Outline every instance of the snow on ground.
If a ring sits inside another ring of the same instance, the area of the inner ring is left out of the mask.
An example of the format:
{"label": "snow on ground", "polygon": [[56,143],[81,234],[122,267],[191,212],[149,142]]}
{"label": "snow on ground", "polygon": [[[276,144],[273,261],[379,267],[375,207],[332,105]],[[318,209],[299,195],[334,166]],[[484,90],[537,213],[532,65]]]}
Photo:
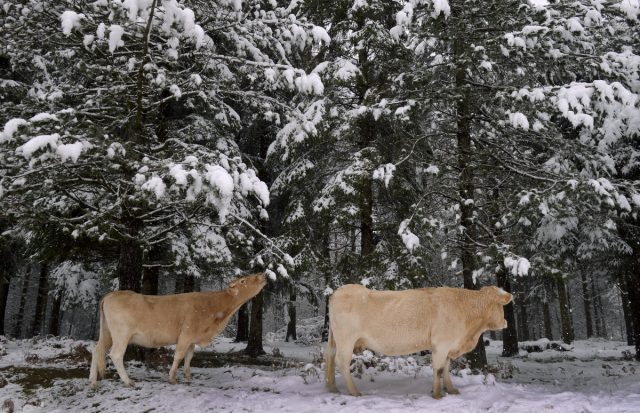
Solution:
{"label": "snow on ground", "polygon": [[[510,359],[499,357],[502,343],[493,341],[487,348],[490,362],[494,367],[489,374],[474,374],[460,366],[452,380],[462,394],[435,400],[430,397],[432,371],[428,364],[428,357],[380,358],[365,352],[355,364],[356,384],[365,396],[358,398],[349,397],[341,377],[337,379],[342,394],[330,394],[324,389],[323,374],[317,362],[321,349],[319,344],[282,343],[277,334],[269,337],[277,341],[266,342],[265,350],[300,360],[299,367],[279,369],[246,365],[215,368],[193,368],[193,383],[167,384],[168,365],[158,370],[145,367],[140,363],[130,362],[127,368],[136,385],[133,389],[125,387],[117,378],[111,366],[106,380],[101,381],[97,392],[88,388],[88,367],[81,362],[79,343],[92,348],[93,343],[62,339],[0,341],[0,374],[10,383],[0,389],[0,403],[10,398],[19,412],[78,412],[82,411],[127,412],[297,412],[459,412],[463,413],[484,412],[582,412],[640,412],[640,364],[626,359],[624,352],[633,350],[619,342],[597,340],[577,341],[572,350],[564,352],[521,353],[520,357]],[[245,346],[224,338],[217,338],[213,347],[220,353],[240,350]],[[80,356],[65,358],[70,353]]]}

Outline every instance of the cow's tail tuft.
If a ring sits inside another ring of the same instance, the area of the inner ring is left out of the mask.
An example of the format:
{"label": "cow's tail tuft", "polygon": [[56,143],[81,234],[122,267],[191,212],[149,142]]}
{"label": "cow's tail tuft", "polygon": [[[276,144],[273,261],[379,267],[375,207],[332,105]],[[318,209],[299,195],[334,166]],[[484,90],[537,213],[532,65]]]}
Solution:
{"label": "cow's tail tuft", "polygon": [[336,392],[338,391],[336,386],[335,379],[335,366],[336,344],[333,335],[331,324],[329,326],[329,330],[326,353],[325,356],[325,383],[329,391]]}
{"label": "cow's tail tuft", "polygon": [[99,338],[93,352],[90,373],[90,383],[93,388],[97,387],[97,380],[104,377],[106,370],[106,352],[111,347],[112,341],[111,334],[105,319],[104,310],[104,297],[99,304],[100,326]]}

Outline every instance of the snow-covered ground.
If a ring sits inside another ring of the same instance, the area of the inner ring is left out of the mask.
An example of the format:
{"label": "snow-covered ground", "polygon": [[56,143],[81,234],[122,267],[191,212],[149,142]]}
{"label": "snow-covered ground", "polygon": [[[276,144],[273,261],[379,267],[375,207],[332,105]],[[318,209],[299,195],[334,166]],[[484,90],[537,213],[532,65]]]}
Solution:
{"label": "snow-covered ground", "polygon": [[[167,384],[168,365],[157,370],[147,368],[139,363],[129,363],[128,372],[137,383],[134,389],[127,388],[117,379],[112,369],[97,391],[89,389],[87,377],[86,353],[79,345],[85,345],[91,350],[93,343],[64,339],[0,341],[0,373],[8,382],[0,391],[0,404],[11,399],[17,412],[73,412],[88,411],[121,412],[284,412],[465,412],[640,412],[640,363],[625,359],[625,353],[633,349],[618,342],[595,340],[575,342],[571,351],[548,350],[541,353],[521,353],[520,357],[509,359],[499,357],[501,342],[492,342],[487,349],[490,361],[495,368],[488,374],[474,374],[462,368],[457,370],[453,380],[462,393],[435,401],[430,395],[432,372],[426,357],[379,358],[367,353],[359,357],[355,365],[356,384],[365,396],[356,398],[343,394],[328,393],[324,388],[322,372],[318,363],[321,349],[319,344],[283,343],[277,335],[270,335],[265,349],[268,353],[281,352],[285,357],[300,360],[297,366],[282,369],[244,365],[215,368],[193,368],[193,383]],[[244,347],[225,338],[218,338],[213,346],[221,354]],[[338,385],[342,392],[347,392],[339,376]]]}

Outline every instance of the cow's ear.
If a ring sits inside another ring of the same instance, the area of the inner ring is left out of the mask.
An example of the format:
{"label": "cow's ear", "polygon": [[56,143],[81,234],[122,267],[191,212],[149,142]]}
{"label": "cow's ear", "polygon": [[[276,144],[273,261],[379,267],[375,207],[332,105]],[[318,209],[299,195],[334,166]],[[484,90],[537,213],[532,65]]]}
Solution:
{"label": "cow's ear", "polygon": [[506,305],[512,301],[513,295],[501,289],[499,289],[498,294],[498,302],[503,305]]}

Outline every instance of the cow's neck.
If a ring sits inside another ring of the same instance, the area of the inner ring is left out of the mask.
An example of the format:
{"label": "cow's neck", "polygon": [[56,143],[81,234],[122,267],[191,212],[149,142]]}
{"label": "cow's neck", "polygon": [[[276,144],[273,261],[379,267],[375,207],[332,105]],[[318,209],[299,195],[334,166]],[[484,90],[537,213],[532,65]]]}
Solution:
{"label": "cow's neck", "polygon": [[245,296],[239,294],[235,295],[227,290],[220,292],[216,292],[209,297],[208,302],[208,309],[210,312],[219,316],[217,313],[221,312],[224,313],[224,318],[234,314],[247,300]]}
{"label": "cow's neck", "polygon": [[487,330],[486,326],[487,324],[485,319],[476,315],[480,314],[481,315],[486,313],[487,303],[482,300],[482,297],[478,297],[475,308],[473,314],[467,320],[467,328],[468,334],[467,336],[469,341],[477,342],[481,334]]}

